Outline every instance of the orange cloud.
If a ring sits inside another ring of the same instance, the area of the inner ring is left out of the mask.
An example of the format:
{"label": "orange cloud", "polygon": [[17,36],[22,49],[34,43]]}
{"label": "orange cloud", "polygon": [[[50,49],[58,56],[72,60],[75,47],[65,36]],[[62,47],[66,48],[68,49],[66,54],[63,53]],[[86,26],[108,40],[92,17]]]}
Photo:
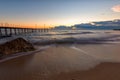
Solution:
{"label": "orange cloud", "polygon": [[113,6],[112,9],[114,12],[120,12],[120,5],[115,5],[117,6]]}

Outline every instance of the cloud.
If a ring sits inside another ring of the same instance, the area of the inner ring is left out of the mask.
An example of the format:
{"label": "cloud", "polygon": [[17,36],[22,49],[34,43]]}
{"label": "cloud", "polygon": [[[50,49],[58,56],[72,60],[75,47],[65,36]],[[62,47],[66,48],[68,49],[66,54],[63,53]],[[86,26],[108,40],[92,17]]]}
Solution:
{"label": "cloud", "polygon": [[116,5],[115,7],[114,5],[111,9],[115,12],[120,12],[120,5]]}

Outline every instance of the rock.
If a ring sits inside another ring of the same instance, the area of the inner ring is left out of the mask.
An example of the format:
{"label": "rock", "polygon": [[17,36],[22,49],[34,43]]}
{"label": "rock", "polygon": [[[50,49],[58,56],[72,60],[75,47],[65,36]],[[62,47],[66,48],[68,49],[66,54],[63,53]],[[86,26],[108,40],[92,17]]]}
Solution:
{"label": "rock", "polygon": [[35,50],[35,49],[31,43],[22,38],[18,38],[13,40],[0,45],[0,56],[4,55],[13,54],[20,52],[24,52],[31,51]]}

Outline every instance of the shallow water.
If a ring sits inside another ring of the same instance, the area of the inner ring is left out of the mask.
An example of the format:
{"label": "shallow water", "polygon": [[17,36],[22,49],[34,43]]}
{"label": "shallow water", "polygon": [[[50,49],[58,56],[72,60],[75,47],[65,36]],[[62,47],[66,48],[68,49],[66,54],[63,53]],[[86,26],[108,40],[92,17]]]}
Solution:
{"label": "shallow water", "polygon": [[111,43],[109,44],[104,44],[90,45],[83,45],[85,46],[76,45],[75,48],[77,48],[79,51],[79,49],[85,51],[86,53],[87,54],[95,57],[103,62],[120,62],[120,43],[115,44],[117,43]]}
{"label": "shallow water", "polygon": [[44,51],[34,54],[26,56],[21,57],[14,59],[1,63],[0,64],[0,80],[26,80],[27,79],[31,80],[38,79],[38,80],[42,78],[46,78],[51,75],[58,74],[63,72],[67,72],[81,70],[86,70],[90,68],[92,68],[96,65],[99,64],[99,60],[93,57],[77,51],[73,49],[73,50],[68,46],[58,46],[56,47],[52,47]]}
{"label": "shallow water", "polygon": [[86,45],[82,45],[72,44],[70,45],[59,45],[51,47],[45,50],[44,51],[29,55],[20,57],[15,59],[12,59],[2,63],[0,63],[0,80],[48,80],[49,76],[51,76],[55,74],[58,74],[66,72],[78,71],[83,70],[87,70],[93,68],[97,65],[101,63],[102,62],[120,62],[120,57],[119,59],[120,53],[120,44],[102,44]]}

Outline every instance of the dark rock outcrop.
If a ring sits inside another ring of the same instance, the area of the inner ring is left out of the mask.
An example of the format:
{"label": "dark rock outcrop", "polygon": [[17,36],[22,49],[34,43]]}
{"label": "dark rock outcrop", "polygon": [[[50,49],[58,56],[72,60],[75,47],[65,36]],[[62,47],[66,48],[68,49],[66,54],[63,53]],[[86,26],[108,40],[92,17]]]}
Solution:
{"label": "dark rock outcrop", "polygon": [[35,49],[31,43],[22,38],[18,38],[13,40],[0,45],[0,56],[5,55],[14,54],[20,52],[24,52],[31,51],[35,50]]}

